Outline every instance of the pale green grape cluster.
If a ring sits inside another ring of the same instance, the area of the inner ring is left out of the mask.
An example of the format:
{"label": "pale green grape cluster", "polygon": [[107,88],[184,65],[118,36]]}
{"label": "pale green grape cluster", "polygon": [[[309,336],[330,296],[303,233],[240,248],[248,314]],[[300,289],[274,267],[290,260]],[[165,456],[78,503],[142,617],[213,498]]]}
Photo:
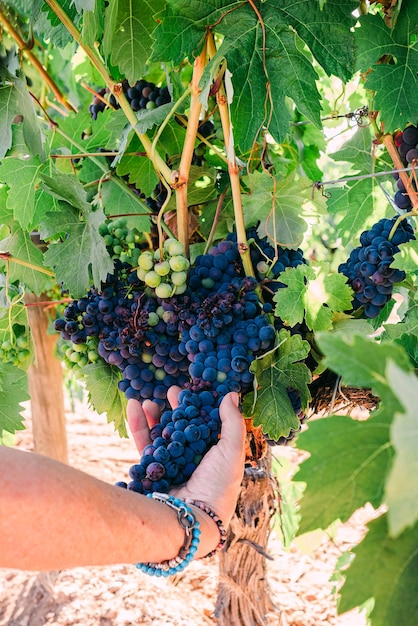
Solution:
{"label": "pale green grape cluster", "polygon": [[27,335],[20,335],[12,341],[9,339],[3,341],[0,345],[0,361],[14,365],[20,368],[31,355],[29,340]]}
{"label": "pale green grape cluster", "polygon": [[141,236],[137,229],[128,229],[126,218],[118,218],[101,224],[99,228],[99,232],[103,238],[107,247],[113,259],[119,259],[122,263],[126,262],[133,266],[137,265],[140,250],[137,244],[140,242]]}
{"label": "pale green grape cluster", "polygon": [[98,361],[100,357],[97,351],[98,343],[97,337],[88,337],[86,343],[78,344],[71,342],[63,342],[61,349],[65,365],[69,369],[81,369],[87,365]]}
{"label": "pale green grape cluster", "polygon": [[142,252],[138,259],[138,268],[137,272],[138,278],[155,291],[156,296],[160,298],[168,298],[175,294],[180,295],[186,291],[187,285],[187,271],[190,266],[190,261],[186,258],[183,245],[174,238],[168,238],[164,243],[162,247],[162,254],[160,249],[153,251],[149,250]]}

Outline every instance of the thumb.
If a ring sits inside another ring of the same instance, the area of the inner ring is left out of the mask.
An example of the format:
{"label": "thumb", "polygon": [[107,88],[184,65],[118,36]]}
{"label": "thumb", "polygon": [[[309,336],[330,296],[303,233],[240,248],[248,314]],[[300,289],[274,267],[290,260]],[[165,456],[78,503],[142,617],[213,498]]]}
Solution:
{"label": "thumb", "polygon": [[220,416],[222,424],[221,429],[221,441],[232,447],[234,451],[242,450],[243,457],[245,456],[244,451],[246,432],[245,421],[239,408],[239,395],[235,392],[230,392],[225,396],[220,405]]}

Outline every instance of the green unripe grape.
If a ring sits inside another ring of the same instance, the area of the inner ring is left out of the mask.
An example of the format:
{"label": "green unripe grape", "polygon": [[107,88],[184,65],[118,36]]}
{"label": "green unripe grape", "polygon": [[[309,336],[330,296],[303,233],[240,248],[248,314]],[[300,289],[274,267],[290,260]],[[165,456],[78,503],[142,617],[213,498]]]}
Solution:
{"label": "green unripe grape", "polygon": [[12,345],[10,341],[8,340],[4,340],[1,346],[1,347],[3,351],[7,352],[11,350],[12,349]]}
{"label": "green unripe grape", "polygon": [[93,363],[98,361],[99,357],[98,353],[94,350],[89,350],[87,355],[89,362],[91,362]]}
{"label": "green unripe grape", "polygon": [[214,285],[214,281],[211,278],[207,277],[202,279],[202,285],[207,289],[212,289]]}
{"label": "green unripe grape", "polygon": [[[172,273],[171,278],[172,284],[176,286],[177,287],[179,287],[185,284],[187,280],[187,273],[183,271],[176,271]],[[178,290],[176,290],[176,293],[178,293]]]}
{"label": "green unripe grape", "polygon": [[166,312],[164,308],[161,304],[157,309],[156,311],[160,318],[160,319],[164,319],[164,315]]}
{"label": "green unripe grape", "polygon": [[161,277],[154,271],[150,271],[146,273],[144,281],[145,281],[146,285],[147,285],[152,288],[155,288],[159,286],[161,282]]}
{"label": "green unripe grape", "polygon": [[197,145],[194,151],[195,155],[198,156],[202,156],[205,154],[206,150],[206,145],[203,143],[201,143]]}
{"label": "green unripe grape", "polygon": [[21,363],[27,359],[30,355],[30,351],[27,349],[26,348],[19,350],[19,352],[17,354],[17,358],[20,363]]}
{"label": "green unripe grape", "polygon": [[183,246],[180,242],[173,238],[168,238],[164,243],[164,248],[168,253],[171,257],[178,255],[180,255],[184,256],[184,248]]}
{"label": "green unripe grape", "polygon": [[146,105],[146,109],[151,110],[155,108],[156,108],[156,103],[153,101],[148,101]]}
{"label": "green unripe grape", "polygon": [[140,252],[139,248],[135,248],[135,246],[131,251],[131,256],[133,264],[133,265],[137,265],[140,257]]}
{"label": "green unripe grape", "polygon": [[156,261],[160,261],[161,259],[161,253],[159,247],[158,249],[154,251],[153,256]]}
{"label": "green unripe grape", "polygon": [[101,236],[105,236],[108,232],[108,225],[105,223],[103,223],[99,225],[98,231]]}
{"label": "green unripe grape", "polygon": [[187,286],[185,282],[184,284],[183,284],[179,286],[175,286],[175,293],[178,295],[180,295],[186,292]]}
{"label": "green unripe grape", "polygon": [[160,319],[157,313],[155,312],[150,312],[148,318],[148,325],[151,327],[155,326],[159,323]]}
{"label": "green unripe grape", "polygon": [[16,346],[19,348],[24,348],[28,347],[29,341],[28,342],[28,338],[26,335],[22,335],[16,338]]}
{"label": "green unripe grape", "polygon": [[179,272],[187,270],[189,266],[189,262],[187,258],[181,255],[174,255],[176,256],[172,256],[169,260],[169,264],[171,268],[174,272]]}
{"label": "green unripe grape", "polygon": [[108,234],[107,233],[104,237],[104,241],[106,246],[109,247],[113,245],[113,239],[112,235]]}
{"label": "green unripe grape", "polygon": [[80,353],[85,352],[86,346],[83,344],[72,344],[72,348],[74,352],[78,352]]}
{"label": "green unripe grape", "polygon": [[64,353],[64,354],[69,360],[72,354],[73,354],[73,350],[72,347],[67,347]]}
{"label": "green unripe grape", "polygon": [[80,353],[76,352],[73,351],[69,356],[70,361],[74,363],[78,363],[81,360],[82,356]]}
{"label": "green unripe grape", "polygon": [[145,363],[149,364],[152,363],[152,357],[153,357],[152,353],[144,352],[141,355],[141,360]]}
{"label": "green unripe grape", "polygon": [[172,286],[167,283],[161,283],[155,288],[155,292],[157,296],[158,297],[164,299],[171,297],[173,289]]}
{"label": "green unripe grape", "polygon": [[265,274],[267,273],[269,269],[269,265],[265,261],[261,261],[257,263],[257,271],[261,274]]}
{"label": "green unripe grape", "polygon": [[118,227],[114,232],[114,236],[121,240],[125,239],[126,236],[128,232],[126,228],[122,228]]}
{"label": "green unripe grape", "polygon": [[131,259],[131,257],[126,253],[121,253],[119,256],[120,261],[123,263],[130,263]]}
{"label": "green unripe grape", "polygon": [[113,250],[114,254],[119,255],[123,252],[123,250],[122,246],[118,244],[113,247]]}
{"label": "green unripe grape", "polygon": [[170,271],[170,263],[167,261],[160,261],[154,265],[154,271],[160,276],[166,276]]}
{"label": "green unripe grape", "polygon": [[83,355],[80,359],[78,363],[78,365],[80,368],[85,367],[88,363],[88,359],[86,355]]}
{"label": "green unripe grape", "polygon": [[126,243],[131,244],[135,243],[135,235],[131,230],[130,232],[128,231],[125,237],[125,239]]}
{"label": "green unripe grape", "polygon": [[162,317],[162,318],[165,323],[169,323],[171,319],[172,316],[172,312],[170,311],[164,311]]}
{"label": "green unripe grape", "polygon": [[137,271],[137,275],[140,280],[144,282],[145,282],[145,276],[147,275],[148,271],[148,270],[141,269],[140,266]]}
{"label": "green unripe grape", "polygon": [[141,269],[146,270],[148,271],[152,269],[154,265],[154,260],[153,253],[149,252],[145,252],[141,254],[140,255],[138,259],[138,264]]}
{"label": "green unripe grape", "polygon": [[157,381],[162,381],[164,380],[166,376],[166,372],[162,369],[156,369],[155,373],[154,371],[154,376]]}
{"label": "green unripe grape", "polygon": [[217,382],[222,383],[227,379],[227,374],[224,372],[218,371],[217,374],[217,379],[216,377]]}

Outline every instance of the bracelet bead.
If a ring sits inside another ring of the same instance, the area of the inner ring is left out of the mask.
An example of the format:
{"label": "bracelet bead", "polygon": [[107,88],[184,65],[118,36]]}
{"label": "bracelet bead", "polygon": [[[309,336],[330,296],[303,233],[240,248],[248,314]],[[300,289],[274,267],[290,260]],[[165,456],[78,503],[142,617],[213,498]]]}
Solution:
{"label": "bracelet bead", "polygon": [[188,498],[184,501],[188,504],[195,506],[203,511],[212,518],[218,527],[220,538],[219,542],[215,549],[208,553],[204,558],[210,557],[218,551],[222,550],[226,542],[227,535],[227,531],[218,515],[207,505],[205,503]]}

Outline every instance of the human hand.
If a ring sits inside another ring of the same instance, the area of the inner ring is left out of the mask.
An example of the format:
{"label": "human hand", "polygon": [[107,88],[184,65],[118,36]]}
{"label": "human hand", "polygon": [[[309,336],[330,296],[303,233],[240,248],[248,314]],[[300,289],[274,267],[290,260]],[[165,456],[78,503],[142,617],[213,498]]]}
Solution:
{"label": "human hand", "polygon": [[[220,406],[220,415],[222,423],[220,441],[207,452],[189,480],[183,486],[174,488],[169,492],[177,497],[202,501],[218,515],[226,527],[229,523],[231,518],[234,513],[244,469],[245,455],[245,423],[238,407],[239,398],[237,393],[231,392],[224,397]],[[136,400],[129,400],[127,408],[128,423],[137,448],[140,453],[151,441],[149,431],[160,420],[160,409],[157,404],[148,400],[142,404]],[[173,410],[178,404],[178,395],[181,389],[177,387],[171,387],[168,392],[168,398]]]}

